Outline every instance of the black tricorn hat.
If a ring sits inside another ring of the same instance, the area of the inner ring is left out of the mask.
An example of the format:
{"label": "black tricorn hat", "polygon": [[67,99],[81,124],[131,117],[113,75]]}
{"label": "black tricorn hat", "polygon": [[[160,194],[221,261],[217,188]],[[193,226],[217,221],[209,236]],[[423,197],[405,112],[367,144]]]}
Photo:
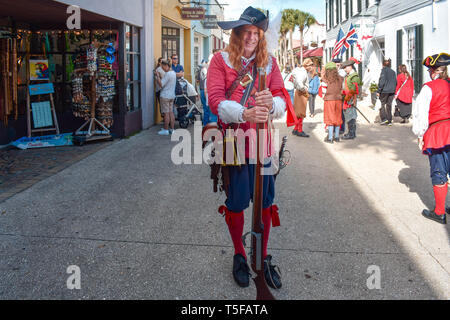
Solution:
{"label": "black tricorn hat", "polygon": [[450,64],[450,55],[446,53],[439,53],[441,54],[436,54],[432,56],[429,56],[424,59],[423,64],[425,67],[432,68],[436,68],[442,66],[446,66]]}
{"label": "black tricorn hat", "polygon": [[335,58],[331,60],[333,61],[331,62],[338,63],[342,63],[342,59],[340,58]]}
{"label": "black tricorn hat", "polygon": [[266,32],[268,28],[269,20],[265,14],[259,10],[249,6],[243,13],[238,20],[234,21],[222,21],[218,22],[219,27],[225,30],[233,29],[245,25],[253,25],[261,29]]}
{"label": "black tricorn hat", "polygon": [[348,66],[352,66],[356,63],[355,62],[354,60],[350,60],[350,59],[346,61],[341,64],[341,67],[344,68]]}

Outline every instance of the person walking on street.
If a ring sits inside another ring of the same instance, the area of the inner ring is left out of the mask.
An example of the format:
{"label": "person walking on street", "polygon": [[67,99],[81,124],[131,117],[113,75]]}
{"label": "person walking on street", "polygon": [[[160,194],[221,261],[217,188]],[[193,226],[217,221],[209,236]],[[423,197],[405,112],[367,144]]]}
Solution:
{"label": "person walking on street", "polygon": [[395,72],[391,68],[391,60],[383,60],[383,67],[380,76],[378,86],[378,92],[377,94],[380,100],[381,104],[380,115],[381,125],[392,125],[392,103],[395,96],[396,89],[397,85],[397,78]]}
{"label": "person walking on street", "polygon": [[412,78],[410,74],[407,69],[406,65],[403,64],[399,66],[399,74],[397,77],[397,87],[395,93],[396,103],[398,110],[399,114],[402,119],[401,123],[407,123],[411,115],[412,109],[412,104],[414,92],[414,83]]}
{"label": "person walking on street", "polygon": [[348,129],[348,133],[344,134],[343,139],[345,140],[356,139],[356,125],[357,113],[356,109],[357,105],[357,97],[360,91],[363,84],[359,77],[359,76],[354,67],[355,61],[354,59],[350,59],[342,63],[342,67],[347,75],[344,81],[344,88],[343,92],[344,98],[343,104],[344,116]]}
{"label": "person walking on street", "polygon": [[309,138],[309,135],[303,131],[303,122],[306,115],[306,109],[308,101],[309,78],[308,73],[311,72],[314,67],[314,65],[311,59],[308,58],[304,60],[302,67],[297,66],[293,71],[293,78],[295,91],[294,98],[294,108],[296,116],[298,120],[297,124],[294,129],[292,133],[297,136],[305,138]]}
{"label": "person walking on street", "polygon": [[339,134],[340,132],[340,127],[342,123],[342,90],[343,78],[339,76],[335,63],[330,62],[326,64],[322,80],[326,85],[326,90],[323,86],[324,96],[323,95],[324,103],[324,122],[328,129],[328,136],[326,136],[324,141],[328,143],[340,142]]}
{"label": "person walking on street", "polygon": [[175,97],[176,75],[174,71],[170,68],[170,62],[166,60],[162,60],[161,63],[162,69],[166,72],[162,80],[158,73],[156,80],[158,84],[162,89],[160,94],[161,112],[164,118],[164,128],[157,133],[160,135],[170,135],[174,131],[174,127],[175,119],[173,111],[173,105]]}
{"label": "person walking on street", "polygon": [[413,109],[413,131],[418,137],[419,147],[424,155],[428,155],[430,164],[430,169],[435,201],[435,208],[432,210],[425,209],[422,213],[424,217],[442,224],[446,224],[446,210],[445,206],[448,189],[448,176],[450,173],[450,81],[447,67],[450,63],[450,55],[446,53],[442,53],[429,56],[424,60],[423,65],[428,68],[431,81],[425,84],[417,98]]}
{"label": "person walking on street", "polygon": [[[223,52],[214,55],[210,63],[208,71],[207,82],[209,105],[213,113],[219,116],[219,127],[223,130],[231,128],[235,130],[239,129],[247,134],[255,130],[257,124],[268,122],[269,118],[279,119],[284,116],[286,108],[286,97],[283,80],[275,57],[269,54],[264,32],[268,29],[269,18],[263,13],[252,7],[248,7],[237,21],[223,21],[217,23],[221,28],[227,30],[232,29],[228,47]],[[253,195],[255,165],[253,161],[255,156],[251,151],[250,145],[246,143],[245,152],[245,163],[238,166],[227,166],[226,177],[222,176],[227,197],[225,204],[218,209],[224,215],[234,247],[233,268],[233,278],[240,287],[248,287],[250,276],[246,253],[242,240],[244,224],[244,211],[248,208]],[[263,249],[264,273],[267,284],[273,288],[280,289],[282,285],[281,280],[281,275],[276,271],[276,267],[271,264],[272,256],[267,254],[267,248],[271,227],[279,226],[278,207],[273,204],[275,193],[275,182],[274,175],[269,174],[264,176],[262,196],[263,200],[262,221],[264,228],[262,245]],[[260,92],[255,92],[259,85],[258,77],[253,77],[254,81],[243,83],[242,81],[249,73],[254,74],[256,68],[264,68],[266,72],[266,83],[268,89]],[[272,137],[268,137],[265,144],[267,149],[273,142]],[[237,139],[237,149],[242,148],[239,144],[248,139]],[[251,144],[257,141],[253,138],[249,138]],[[243,94],[254,92],[246,98]]]}
{"label": "person walking on street", "polygon": [[315,68],[313,68],[309,76],[310,79],[308,92],[309,94],[308,105],[309,103],[310,117],[314,118],[315,114],[315,104],[316,96],[317,96],[320,85],[320,81],[319,77]]}
{"label": "person walking on street", "polygon": [[206,61],[202,61],[202,63],[199,76],[199,86],[200,96],[203,108],[203,126],[205,126],[210,123],[217,122],[217,116],[212,113],[208,105],[206,97],[206,88],[207,88],[206,84],[207,78],[208,64]]}

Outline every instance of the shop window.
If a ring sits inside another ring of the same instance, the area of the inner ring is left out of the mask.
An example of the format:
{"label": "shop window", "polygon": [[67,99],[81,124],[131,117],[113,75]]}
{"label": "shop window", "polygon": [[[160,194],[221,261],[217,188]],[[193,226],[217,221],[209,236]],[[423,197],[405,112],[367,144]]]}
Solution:
{"label": "shop window", "polygon": [[137,27],[129,25],[125,25],[125,33],[126,63],[126,91],[127,111],[135,111],[141,108],[141,76],[140,69],[141,65],[140,60],[140,29]]}
{"label": "shop window", "polygon": [[175,28],[163,27],[162,46],[162,55],[163,59],[167,59],[171,57],[172,55],[176,55],[180,56],[179,48],[180,46],[180,30]]}

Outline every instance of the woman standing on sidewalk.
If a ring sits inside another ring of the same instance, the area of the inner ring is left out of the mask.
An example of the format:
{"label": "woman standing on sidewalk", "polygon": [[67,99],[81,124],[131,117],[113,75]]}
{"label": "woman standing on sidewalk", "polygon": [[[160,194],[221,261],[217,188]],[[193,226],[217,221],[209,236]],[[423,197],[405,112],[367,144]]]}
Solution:
{"label": "woman standing on sidewalk", "polygon": [[340,131],[340,127],[343,122],[342,117],[342,90],[343,78],[339,76],[338,71],[334,62],[330,62],[325,65],[324,74],[322,79],[326,84],[326,91],[324,97],[324,122],[328,128],[328,135],[324,141],[328,143],[333,143],[333,141],[340,142],[339,135]]}
{"label": "woman standing on sidewalk", "polygon": [[310,79],[308,93],[309,93],[308,104],[309,104],[310,116],[312,119],[315,115],[315,103],[316,97],[318,93],[320,82],[317,72],[315,67],[310,73],[309,76]]}
{"label": "woman standing on sidewalk", "polygon": [[412,101],[414,93],[414,83],[412,78],[410,74],[407,69],[406,65],[400,65],[399,70],[400,72],[397,78],[396,99],[397,107],[399,110],[400,116],[402,119],[401,123],[407,123],[411,115],[412,109]]}

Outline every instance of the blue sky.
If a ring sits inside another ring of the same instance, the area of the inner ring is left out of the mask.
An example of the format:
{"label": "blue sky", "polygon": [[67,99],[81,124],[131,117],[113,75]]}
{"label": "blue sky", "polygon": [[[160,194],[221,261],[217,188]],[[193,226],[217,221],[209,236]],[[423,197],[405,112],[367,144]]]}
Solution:
{"label": "blue sky", "polygon": [[257,7],[261,7],[269,10],[272,17],[282,10],[291,8],[311,13],[315,16],[319,23],[325,24],[325,0],[252,0],[219,0],[219,3],[229,3],[225,6],[225,20],[237,20],[242,12],[249,6]]}

